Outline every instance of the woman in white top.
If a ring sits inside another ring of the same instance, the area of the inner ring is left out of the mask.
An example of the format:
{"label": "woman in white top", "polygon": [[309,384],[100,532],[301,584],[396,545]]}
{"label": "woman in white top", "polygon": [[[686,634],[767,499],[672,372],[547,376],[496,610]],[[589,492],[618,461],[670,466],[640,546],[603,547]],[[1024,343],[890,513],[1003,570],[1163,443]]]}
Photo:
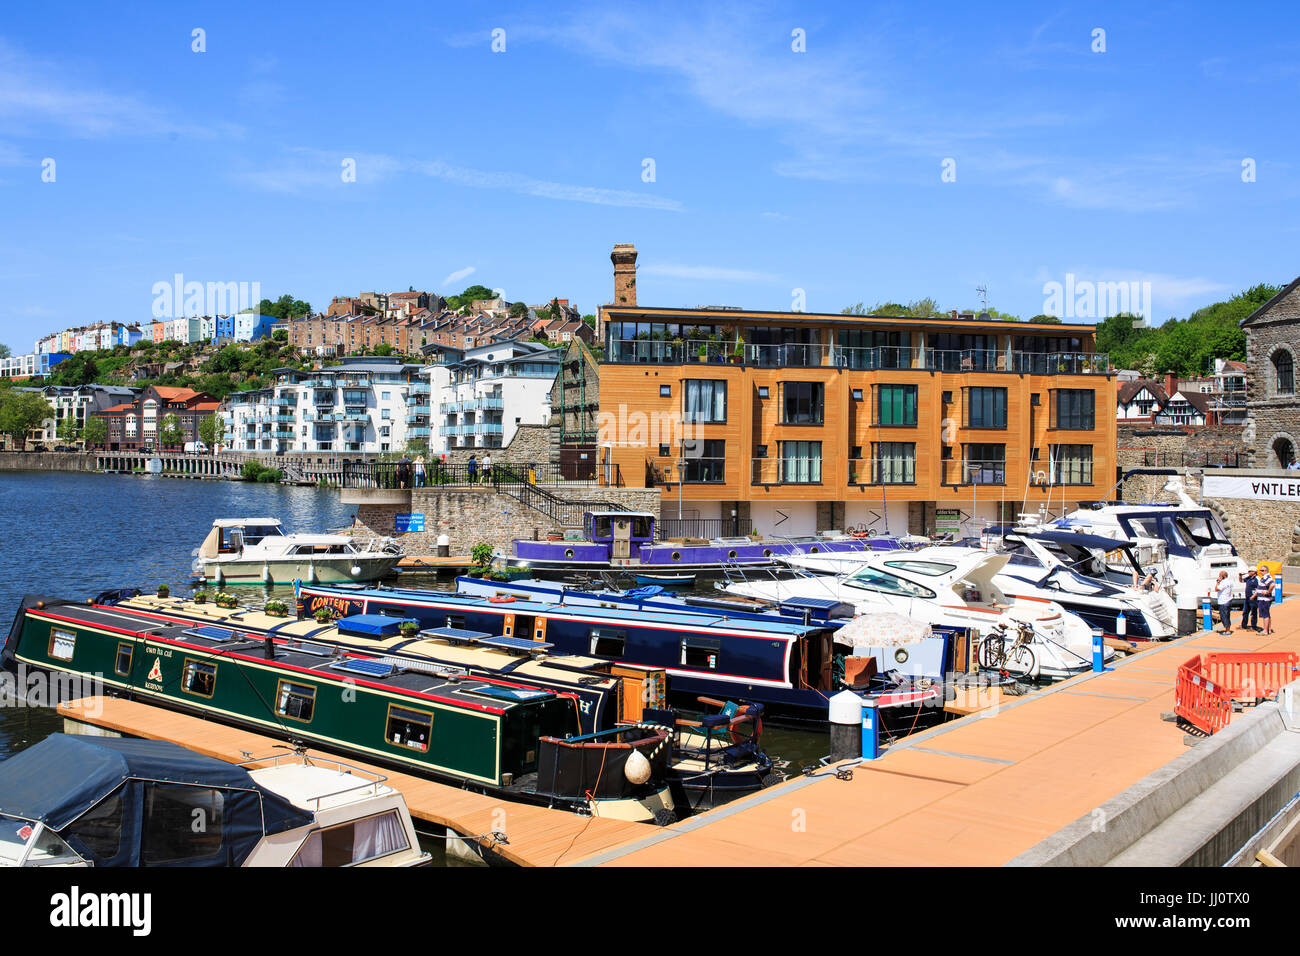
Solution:
{"label": "woman in white top", "polygon": [[1219,609],[1220,620],[1223,627],[1223,634],[1231,634],[1231,627],[1230,606],[1232,597],[1233,585],[1226,571],[1221,571],[1215,585],[1215,594]]}

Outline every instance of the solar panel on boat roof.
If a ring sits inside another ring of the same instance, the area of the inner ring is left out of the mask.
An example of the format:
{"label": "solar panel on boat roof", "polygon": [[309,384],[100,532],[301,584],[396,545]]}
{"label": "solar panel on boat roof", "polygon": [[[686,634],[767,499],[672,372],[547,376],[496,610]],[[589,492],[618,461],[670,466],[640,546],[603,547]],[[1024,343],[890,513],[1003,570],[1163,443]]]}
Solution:
{"label": "solar panel on boat roof", "polygon": [[445,626],[425,629],[420,632],[422,636],[431,636],[454,641],[463,641],[467,642],[476,641],[492,636],[487,632],[481,632],[473,630]]}
{"label": "solar panel on boat roof", "polygon": [[334,655],[335,650],[334,646],[309,642],[296,642],[289,645],[289,649],[294,651],[318,656],[327,657]]}
{"label": "solar panel on boat roof", "polygon": [[330,665],[331,669],[361,674],[372,677],[383,678],[391,676],[394,669],[392,664],[384,661],[369,659],[346,658],[335,662]]}
{"label": "solar panel on boat roof", "polygon": [[502,700],[523,701],[551,697],[551,692],[545,690],[525,687],[511,687],[487,684],[468,688],[468,692]]}
{"label": "solar panel on boat roof", "polygon": [[485,635],[472,640],[481,645],[533,652],[538,651],[544,651],[554,646],[552,643],[542,642],[520,637],[510,636],[491,636]]}
{"label": "solar panel on boat roof", "polygon": [[211,625],[205,625],[185,631],[186,636],[198,637],[216,642],[232,641],[236,635],[232,629]]}

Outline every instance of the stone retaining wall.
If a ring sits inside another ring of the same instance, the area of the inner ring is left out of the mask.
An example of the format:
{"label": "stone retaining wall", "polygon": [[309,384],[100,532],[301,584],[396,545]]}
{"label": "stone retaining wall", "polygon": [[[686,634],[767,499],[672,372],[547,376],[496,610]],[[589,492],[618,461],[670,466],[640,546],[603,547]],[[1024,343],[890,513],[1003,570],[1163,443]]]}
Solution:
{"label": "stone retaining wall", "polygon": [[0,471],[95,471],[95,460],[93,455],[63,452],[36,452],[4,451],[0,454]]}

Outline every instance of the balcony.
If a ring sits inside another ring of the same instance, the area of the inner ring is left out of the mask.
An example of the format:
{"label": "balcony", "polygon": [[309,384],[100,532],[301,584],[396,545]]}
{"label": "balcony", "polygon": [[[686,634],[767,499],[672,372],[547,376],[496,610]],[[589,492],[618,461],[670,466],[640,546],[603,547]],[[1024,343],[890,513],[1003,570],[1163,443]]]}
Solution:
{"label": "balcony", "polygon": [[409,386],[408,395],[415,396],[422,395],[427,397],[430,393],[430,386],[428,383],[414,382]]}
{"label": "balcony", "polygon": [[949,460],[942,462],[943,485],[1006,485],[1006,462],[1001,459],[968,459],[963,461]]}
{"label": "balcony", "polygon": [[821,484],[823,459],[819,457],[806,457],[804,458],[754,458],[751,463],[751,485],[812,485]]}
{"label": "balcony", "polygon": [[408,427],[408,435],[413,438],[428,438],[430,435],[430,427],[427,425]]}
{"label": "balcony", "polygon": [[1046,353],[980,349],[944,350],[922,347],[890,347],[848,348],[835,345],[790,343],[782,344],[747,344],[738,348],[735,342],[642,340],[611,339],[606,361],[624,364],[737,364],[775,368],[836,368],[852,370],[912,369],[926,371],[969,372],[1008,372],[1039,375],[1064,374],[1107,374],[1110,366],[1108,353]]}
{"label": "balcony", "polygon": [[900,457],[848,459],[848,475],[847,484],[851,486],[912,485],[916,483],[916,463],[914,458]]}
{"label": "balcony", "polygon": [[443,436],[453,436],[457,435],[459,426],[454,424],[450,425],[442,425],[439,429],[439,434]]}
{"label": "balcony", "polygon": [[474,433],[488,435],[503,435],[503,425],[500,423],[478,423],[472,427]]}

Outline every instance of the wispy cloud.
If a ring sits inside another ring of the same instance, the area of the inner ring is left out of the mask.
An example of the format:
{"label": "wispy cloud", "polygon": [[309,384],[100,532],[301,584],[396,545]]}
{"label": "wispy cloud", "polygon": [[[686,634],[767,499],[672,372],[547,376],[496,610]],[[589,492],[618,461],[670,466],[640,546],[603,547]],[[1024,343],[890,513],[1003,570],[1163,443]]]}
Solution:
{"label": "wispy cloud", "polygon": [[464,268],[454,271],[444,278],[440,286],[442,288],[450,288],[452,284],[464,279],[476,272],[476,267],[468,266]]}
{"label": "wispy cloud", "polygon": [[689,265],[669,263],[656,263],[643,266],[638,269],[639,273],[652,276],[679,279],[727,282],[762,283],[777,283],[781,281],[780,277],[773,274],[750,270],[704,265]]}
{"label": "wispy cloud", "polygon": [[502,190],[534,197],[599,205],[679,212],[683,207],[680,201],[651,193],[547,181],[510,171],[490,171],[454,165],[442,161],[414,160],[379,154],[359,154],[349,157],[341,154],[303,148],[290,150],[278,162],[258,168],[247,168],[236,173],[236,178],[263,189],[285,192],[293,192],[350,185],[342,177],[342,162],[347,159],[355,160],[356,184],[378,183],[400,175],[420,175],[468,188]]}

